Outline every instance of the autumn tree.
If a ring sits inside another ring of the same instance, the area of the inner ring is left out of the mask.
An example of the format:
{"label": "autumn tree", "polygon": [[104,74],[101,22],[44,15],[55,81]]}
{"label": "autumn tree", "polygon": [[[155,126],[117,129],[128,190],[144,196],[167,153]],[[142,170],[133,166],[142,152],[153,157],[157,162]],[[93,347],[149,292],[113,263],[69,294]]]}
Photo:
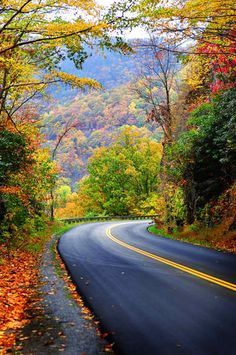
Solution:
{"label": "autumn tree", "polygon": [[9,181],[12,175],[18,173],[22,165],[28,164],[30,161],[29,154],[29,150],[26,142],[26,138],[20,134],[16,132],[12,132],[7,130],[2,130],[0,133],[0,150],[1,158],[0,181],[0,188],[1,192],[0,203],[0,224],[4,219],[4,217],[7,211],[3,194],[5,190],[6,193],[9,188]]}
{"label": "autumn tree", "polygon": [[[104,213],[110,215],[137,213],[141,213],[145,211],[141,209],[141,204],[152,196],[152,193],[158,189],[159,174],[159,168],[161,153],[161,145],[144,137],[143,130],[135,127],[123,126],[114,143],[109,147],[103,147],[96,149],[88,164],[88,168],[89,176],[82,181],[79,193],[82,198],[81,204],[86,212],[93,211],[96,213]],[[146,205],[146,212],[150,211],[150,206]]]}
{"label": "autumn tree", "polygon": [[150,39],[145,41],[140,41],[137,45],[142,48],[140,58],[139,79],[138,84],[135,84],[135,90],[138,94],[146,103],[149,107],[147,114],[147,122],[154,122],[163,129],[163,145],[171,143],[173,139],[173,122],[174,124],[173,109],[174,104],[173,95],[176,88],[176,74],[179,67],[176,59],[169,49],[165,50],[158,50],[156,44],[160,41],[156,38],[150,35]]}
{"label": "autumn tree", "polygon": [[141,56],[141,78],[135,86],[136,93],[146,102],[147,122],[152,122],[162,129],[163,133],[162,145],[163,145],[161,164],[161,169],[160,173],[162,190],[166,206],[167,213],[170,217],[169,209],[170,201],[168,179],[166,168],[168,164],[166,154],[168,147],[174,142],[175,106],[176,95],[175,92],[177,88],[177,72],[179,68],[179,65],[174,55],[170,50],[173,46],[165,50],[158,50],[158,43],[160,43],[160,39],[150,35],[149,40],[141,41],[140,46],[142,49],[143,56]]}
{"label": "autumn tree", "polygon": [[236,160],[235,129],[236,122],[235,113],[236,102],[235,97],[235,88],[217,95],[211,103],[204,103],[192,112],[188,123],[190,129],[182,134],[174,145],[170,148],[169,152],[171,164],[169,171],[169,177],[183,189],[185,202],[187,208],[186,213],[186,221],[190,224],[197,220],[205,218],[208,212],[207,224],[211,221],[211,216],[213,213],[208,211],[208,207],[213,205],[222,193],[234,184],[236,177],[235,164]]}
{"label": "autumn tree", "polygon": [[[96,46],[101,49],[105,47],[115,49],[127,49],[126,45],[118,38],[111,39],[109,35],[113,25],[106,23],[101,19],[100,9],[93,0],[83,1],[66,0],[58,1],[50,0],[42,1],[22,0],[16,1],[6,0],[1,3],[0,14],[0,37],[1,41],[0,50],[0,129],[4,135],[5,129],[19,133],[24,138],[25,133],[37,119],[32,111],[32,118],[28,117],[32,107],[37,105],[36,99],[44,93],[49,84],[54,84],[62,82],[68,85],[82,89],[89,88],[101,88],[100,84],[94,80],[87,78],[80,78],[61,71],[60,64],[65,57],[69,57],[74,63],[77,68],[81,68],[84,61],[88,55],[84,48],[84,44],[88,47]],[[54,158],[58,146],[63,138],[76,125],[75,120],[69,120],[65,123],[64,132],[59,132],[56,145],[52,154]],[[19,169],[18,179],[23,177],[19,174],[28,169],[28,165],[23,160]],[[34,156],[34,162],[31,166],[36,167],[40,159],[40,154]],[[14,148],[15,136],[9,133],[8,137],[12,139],[8,144]],[[27,134],[27,146],[31,145],[30,138]],[[33,135],[39,135],[37,128]],[[6,182],[1,188],[7,188]],[[19,185],[23,191],[23,186],[19,181]],[[43,185],[38,184],[44,192]],[[43,178],[43,170],[39,178]],[[32,199],[35,192],[32,191]],[[41,154],[45,155],[42,149]]]}
{"label": "autumn tree", "polygon": [[[121,19],[117,26],[133,28],[141,24],[154,33],[159,37],[164,37],[168,39],[168,44],[172,43],[185,44],[178,49],[175,47],[174,52],[184,53],[182,52],[192,53],[190,48],[200,41],[206,43],[215,44],[219,46],[219,52],[230,45],[235,42],[235,24],[236,10],[234,0],[224,0],[222,1],[214,0],[210,2],[194,0],[181,1],[143,0],[126,0],[115,3],[111,8],[109,14],[112,19],[123,10]],[[157,47],[161,49],[165,48],[165,43],[158,43]],[[127,8],[129,11],[127,14]]]}
{"label": "autumn tree", "polygon": [[0,116],[12,121],[16,113],[20,109],[40,92],[44,91],[48,84],[62,81],[67,84],[81,88],[88,86],[98,88],[99,84],[90,79],[80,78],[64,73],[59,70],[61,60],[67,56],[72,59],[77,67],[81,66],[87,55],[84,49],[84,43],[88,46],[97,45],[101,48],[105,46],[115,48],[121,48],[123,43],[119,40],[113,45],[108,35],[112,27],[99,18],[99,9],[93,0],[85,1],[59,1],[49,0],[43,1],[20,0],[16,2],[4,1],[1,8],[0,21],[1,25],[0,32],[1,43],[0,54],[1,71],[0,76],[1,87],[0,94]]}
{"label": "autumn tree", "polygon": [[[47,209],[49,191],[54,184],[57,176],[57,170],[55,164],[51,161],[49,152],[46,148],[42,149],[41,144],[40,134],[37,128],[33,125],[25,125],[20,127],[21,131],[20,133],[13,130],[6,129],[0,131],[0,153],[2,163],[0,169],[0,201],[1,205],[0,228],[0,232],[1,240],[11,244],[18,243],[25,243],[29,234],[33,234],[44,225]],[[21,233],[25,236],[22,238]]]}

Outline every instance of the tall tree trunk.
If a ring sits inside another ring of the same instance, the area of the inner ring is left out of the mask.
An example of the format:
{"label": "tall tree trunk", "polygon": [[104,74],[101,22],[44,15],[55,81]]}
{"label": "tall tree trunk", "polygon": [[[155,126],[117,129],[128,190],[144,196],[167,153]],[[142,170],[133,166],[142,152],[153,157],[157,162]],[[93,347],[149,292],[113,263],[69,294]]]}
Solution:
{"label": "tall tree trunk", "polygon": [[4,219],[6,212],[6,208],[4,199],[1,197],[0,198],[0,225],[4,220]]}
{"label": "tall tree trunk", "polygon": [[195,186],[193,176],[191,169],[192,168],[187,169],[185,176],[186,184],[184,188],[184,192],[185,198],[184,196],[186,208],[186,220],[187,224],[191,224],[194,223],[195,219],[196,207],[197,199],[197,195]]}
{"label": "tall tree trunk", "polygon": [[54,198],[53,189],[51,189],[50,194],[51,198],[50,213],[50,217],[51,221],[54,221]]}

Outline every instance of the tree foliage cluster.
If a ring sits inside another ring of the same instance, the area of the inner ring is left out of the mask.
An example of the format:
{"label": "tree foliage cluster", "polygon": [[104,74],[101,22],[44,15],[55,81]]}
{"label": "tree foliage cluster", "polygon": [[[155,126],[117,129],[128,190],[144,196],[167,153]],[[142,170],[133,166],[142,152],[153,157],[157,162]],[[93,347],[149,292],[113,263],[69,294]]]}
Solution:
{"label": "tree foliage cluster", "polygon": [[23,245],[28,242],[26,236],[35,234],[37,230],[42,229],[44,225],[46,216],[47,197],[49,189],[54,185],[57,175],[57,169],[55,163],[51,162],[49,151],[40,147],[39,132],[35,127],[24,126],[20,132],[10,129],[2,129],[0,132],[0,153],[1,157],[0,182],[0,230],[1,240],[10,245],[17,240],[18,245]]}
{"label": "tree foliage cluster", "polygon": [[[124,123],[139,125],[146,119],[163,131],[163,148],[156,188],[156,199],[155,212],[160,214],[159,223],[179,228],[185,225],[199,224],[208,227],[225,222],[225,230],[232,230],[235,226],[235,187],[235,84],[236,80],[235,63],[235,6],[232,1],[204,3],[194,0],[182,2],[164,2],[156,1],[123,1],[111,7],[110,18],[114,18],[117,12],[129,7],[129,15],[119,20],[118,27],[133,27],[141,23],[151,31],[150,39],[137,44],[144,48],[139,56],[142,67],[138,81],[135,85],[136,96],[132,93],[131,103],[125,102],[123,106],[132,110],[137,121],[128,120]],[[106,101],[109,115],[97,114],[98,124],[104,122],[105,131],[101,145],[109,144],[110,140],[105,142],[112,125],[117,126],[124,124],[119,118],[123,117],[119,99],[114,106],[118,113],[114,115],[113,107]],[[96,187],[96,179],[103,185],[98,170],[89,163],[89,178]],[[92,189],[90,193],[95,196],[94,203],[100,201],[101,206],[97,213],[107,212],[106,198],[102,194],[104,201],[96,195],[96,191]],[[106,158],[95,161],[97,165],[101,164],[106,172]],[[118,195],[122,195],[119,185],[128,183],[128,178],[117,184]],[[109,159],[109,167],[112,171],[113,160]],[[91,109],[97,111],[96,102]],[[108,153],[104,147],[103,155]],[[98,157],[95,149],[94,157]],[[112,183],[111,178],[106,184]],[[94,129],[99,132],[99,126]],[[110,190],[115,191],[111,185]],[[90,122],[94,122],[92,116]]]}
{"label": "tree foliage cluster", "polygon": [[[168,155],[168,174],[170,181],[177,182],[184,192],[184,201],[186,208],[185,220],[188,224],[192,224],[196,219],[202,221],[207,225],[212,225],[220,221],[220,215],[216,217],[214,205],[217,205],[217,201],[223,193],[234,185],[236,174],[235,168],[236,164],[236,118],[235,114],[236,96],[236,89],[231,89],[223,92],[214,97],[211,102],[202,104],[198,108],[191,112],[190,118],[188,122],[190,129],[182,133],[177,141],[169,148]],[[230,205],[226,207],[230,210]]]}
{"label": "tree foliage cluster", "polygon": [[88,158],[92,155],[95,148],[102,146],[109,146],[113,141],[115,136],[114,134],[122,125],[134,125],[138,127],[142,127],[146,125],[147,134],[154,139],[160,140],[162,135],[161,130],[153,124],[145,125],[147,104],[144,99],[137,96],[133,89],[131,84],[129,83],[108,90],[89,93],[85,95],[78,94],[67,104],[62,104],[57,106],[48,113],[45,113],[43,120],[45,128],[42,129],[47,138],[47,144],[50,148],[54,147],[59,135],[63,132],[66,124],[69,120],[74,127],[64,138],[57,151],[56,160],[61,167],[61,176],[70,179],[70,185],[74,186],[77,180],[83,177],[87,172],[87,164]]}
{"label": "tree foliage cluster", "polygon": [[57,210],[57,215],[67,217],[82,215],[120,215],[150,213],[154,213],[154,206],[156,202],[156,196],[159,180],[159,174],[161,154],[162,149],[161,144],[149,139],[147,130],[133,126],[123,126],[116,134],[112,144],[108,147],[103,146],[95,149],[93,155],[89,160],[87,169],[89,174],[80,180],[78,193],[71,194],[66,186],[61,186],[57,192],[60,207]]}
{"label": "tree foliage cluster", "polygon": [[[236,160],[235,111],[236,107],[235,94],[236,79],[235,62],[236,58],[235,35],[235,28],[236,10],[234,2],[229,0],[221,1],[202,2],[193,0],[176,2],[148,1],[136,1],[133,9],[135,14],[146,26],[151,27],[153,37],[159,35],[163,40],[154,42],[151,39],[151,46],[157,65],[161,66],[159,54],[169,51],[176,55],[181,62],[181,66],[175,76],[178,84],[178,94],[170,96],[170,104],[171,122],[170,126],[171,140],[164,142],[161,172],[162,176],[164,205],[164,222],[172,226],[181,226],[185,224],[198,224],[208,227],[224,224],[223,232],[235,230],[235,181],[236,177],[235,166]],[[162,124],[160,107],[153,102],[153,109],[158,110],[151,118],[160,125]],[[165,106],[168,110],[168,97],[166,96]],[[167,80],[172,80],[169,72]],[[163,118],[168,124],[168,116]]]}
{"label": "tree foliage cluster", "polygon": [[[25,236],[42,227],[47,211],[48,200],[57,175],[57,169],[53,161],[54,155],[46,148],[41,147],[44,139],[40,132],[40,121],[37,107],[41,99],[46,97],[48,85],[60,83],[80,89],[89,88],[98,89],[102,86],[94,79],[83,77],[64,72],[61,67],[61,63],[67,56],[78,69],[88,56],[87,49],[93,46],[100,49],[107,48],[122,51],[128,51],[128,46],[124,44],[120,38],[111,38],[110,33],[113,27],[112,23],[108,24],[102,19],[101,10],[93,0],[84,1],[64,0],[59,1],[49,0],[44,1],[20,0],[3,0],[0,7],[0,238],[4,241],[11,241],[16,240],[24,245]],[[66,129],[72,128],[68,124]]]}

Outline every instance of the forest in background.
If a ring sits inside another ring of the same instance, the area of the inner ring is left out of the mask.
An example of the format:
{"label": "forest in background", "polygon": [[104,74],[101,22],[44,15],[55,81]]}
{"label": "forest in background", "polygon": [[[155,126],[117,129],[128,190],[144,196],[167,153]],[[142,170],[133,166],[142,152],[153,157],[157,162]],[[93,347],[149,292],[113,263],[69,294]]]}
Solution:
{"label": "forest in background", "polygon": [[[153,213],[161,216],[156,221],[157,233],[173,233],[178,237],[198,238],[203,243],[216,245],[220,248],[235,249],[235,163],[236,156],[235,135],[236,130],[235,103],[235,36],[234,21],[235,9],[233,3],[228,1],[221,5],[216,2],[201,5],[191,1],[176,9],[167,5],[155,10],[152,3],[143,1],[133,8],[139,11],[139,21],[147,22],[152,31],[148,39],[131,43],[137,55],[133,57],[132,77],[127,76],[127,83],[113,87],[104,93],[94,93],[84,96],[78,95],[71,102],[52,111],[47,117],[52,120],[61,120],[78,117],[80,130],[62,143],[58,156],[63,165],[66,179],[62,179],[59,187],[55,189],[55,200],[56,212],[59,217],[67,217],[116,214],[111,205],[119,206],[117,214],[132,214]],[[149,161],[144,152],[143,161],[148,161],[145,172],[148,180],[150,173],[147,167],[154,166],[156,177],[151,193],[133,189],[127,183],[130,179],[133,188],[137,184],[142,185],[142,163],[128,158],[130,155],[128,146],[121,146],[119,135],[125,134],[132,136],[135,124],[144,138],[149,140],[149,144],[162,143],[162,157]],[[122,160],[117,153],[113,155],[117,148],[124,154],[127,164],[126,169],[122,171]],[[131,27],[136,25],[137,18],[135,14],[133,19],[127,18]],[[160,19],[164,19],[166,28],[158,28]],[[100,146],[110,146],[104,150]],[[95,165],[101,166],[103,173]],[[157,36],[164,32],[164,37]],[[106,156],[102,160],[100,154]],[[146,132],[140,127],[146,127]],[[79,141],[84,143],[79,147]]]}
{"label": "forest in background", "polygon": [[[146,114],[149,104],[142,98],[138,96],[134,89],[138,74],[138,56],[130,54],[125,56],[118,53],[111,52],[107,52],[101,58],[96,54],[91,58],[86,70],[82,70],[80,74],[86,74],[90,77],[95,77],[94,72],[96,68],[97,76],[97,80],[102,83],[104,89],[94,92],[80,93],[82,92],[74,89],[72,93],[73,97],[65,103],[64,99],[66,92],[66,88],[58,91],[60,98],[56,93],[56,101],[53,108],[47,112],[43,114],[42,130],[46,137],[47,145],[53,150],[58,140],[63,133],[67,124],[72,128],[62,140],[57,150],[56,159],[61,168],[61,176],[67,179],[69,185],[73,188],[76,183],[80,179],[86,174],[87,162],[94,149],[103,145],[108,146],[114,139],[114,132],[118,131],[123,125],[134,125],[140,128],[145,126],[150,132],[154,139],[160,140],[162,135],[160,127],[152,123],[147,123],[146,118]],[[74,67],[71,63],[68,71],[74,72]]]}
{"label": "forest in background", "polygon": [[[123,215],[148,213],[157,215],[152,231],[159,234],[234,252],[236,251],[236,89],[235,0],[197,1],[120,0],[107,9],[99,8],[94,1],[55,0],[3,0],[0,9],[0,244],[0,348],[9,349],[15,341],[15,330],[27,322],[25,313],[37,282],[37,264],[46,242],[57,227],[57,218],[119,214]],[[125,40],[125,32],[139,27],[146,30],[147,38],[131,42]]]}

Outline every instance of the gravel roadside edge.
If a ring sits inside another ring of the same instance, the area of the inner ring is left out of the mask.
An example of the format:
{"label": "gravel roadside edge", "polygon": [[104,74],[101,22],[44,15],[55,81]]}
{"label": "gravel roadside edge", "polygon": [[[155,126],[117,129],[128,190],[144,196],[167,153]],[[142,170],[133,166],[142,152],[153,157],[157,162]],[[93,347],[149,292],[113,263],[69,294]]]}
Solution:
{"label": "gravel roadside edge", "polygon": [[37,355],[58,354],[62,353],[70,355],[90,355],[111,353],[106,347],[107,343],[99,337],[96,325],[91,316],[86,314],[85,308],[83,304],[72,297],[68,283],[65,279],[69,279],[65,268],[61,268],[59,257],[56,252],[56,247],[58,236],[53,236],[46,246],[40,265],[40,277],[39,296],[36,300],[32,300],[33,304],[29,314],[30,322],[27,326],[23,328],[18,337],[18,341],[14,353],[17,354],[27,354]]}

